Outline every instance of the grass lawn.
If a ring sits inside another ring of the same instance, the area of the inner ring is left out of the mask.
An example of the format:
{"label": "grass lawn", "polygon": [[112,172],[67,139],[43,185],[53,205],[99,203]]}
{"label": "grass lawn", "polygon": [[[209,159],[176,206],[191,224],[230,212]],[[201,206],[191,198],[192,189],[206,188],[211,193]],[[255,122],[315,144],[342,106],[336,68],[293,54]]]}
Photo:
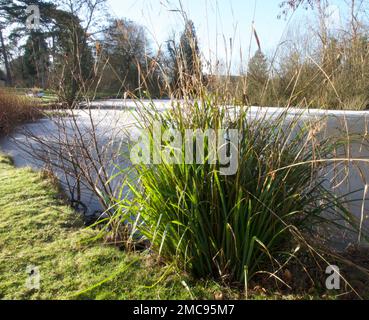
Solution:
{"label": "grass lawn", "polygon": [[[9,158],[0,155],[0,299],[192,299],[214,299],[215,294],[222,291],[229,297],[237,298],[232,291],[228,293],[213,281],[194,282],[187,275],[180,275],[165,266],[156,264],[153,258],[145,254],[127,254],[113,247],[105,246],[100,242],[82,241],[91,238],[96,231],[86,230],[74,212],[60,199],[56,186],[44,176],[29,169],[16,169]],[[29,290],[26,286],[27,274],[26,269],[30,264],[39,268],[41,278],[39,290]],[[187,289],[182,280],[188,285]]]}

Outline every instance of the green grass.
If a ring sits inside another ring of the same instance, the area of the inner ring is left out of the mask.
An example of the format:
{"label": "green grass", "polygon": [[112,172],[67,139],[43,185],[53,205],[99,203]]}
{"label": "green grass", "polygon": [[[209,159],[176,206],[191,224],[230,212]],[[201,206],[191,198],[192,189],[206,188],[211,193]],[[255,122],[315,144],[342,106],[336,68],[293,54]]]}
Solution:
{"label": "green grass", "polygon": [[[213,299],[216,292],[223,292],[227,297],[236,298],[243,295],[239,292],[224,288],[212,281],[193,281],[189,276],[174,272],[170,267],[158,264],[153,257],[146,254],[127,254],[113,247],[105,246],[101,242],[83,241],[95,235],[94,231],[84,229],[80,220],[76,215],[60,198],[56,186],[42,174],[34,172],[30,169],[15,169],[10,159],[0,155],[0,299],[192,299]],[[41,274],[40,290],[28,290],[25,285],[27,277],[26,269],[28,265],[38,266]],[[186,289],[182,282],[186,282],[190,290]]]}

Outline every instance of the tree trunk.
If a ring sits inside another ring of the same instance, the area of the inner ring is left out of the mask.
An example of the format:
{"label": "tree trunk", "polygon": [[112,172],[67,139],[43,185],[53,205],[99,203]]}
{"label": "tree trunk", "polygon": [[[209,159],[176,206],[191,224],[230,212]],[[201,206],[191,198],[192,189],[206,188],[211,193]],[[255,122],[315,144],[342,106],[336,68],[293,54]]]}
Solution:
{"label": "tree trunk", "polygon": [[5,45],[2,32],[2,30],[0,27],[0,42],[2,54],[4,59],[4,63],[5,65],[7,78],[6,81],[8,86],[11,86],[12,84],[12,78],[10,70],[10,67],[8,59]]}

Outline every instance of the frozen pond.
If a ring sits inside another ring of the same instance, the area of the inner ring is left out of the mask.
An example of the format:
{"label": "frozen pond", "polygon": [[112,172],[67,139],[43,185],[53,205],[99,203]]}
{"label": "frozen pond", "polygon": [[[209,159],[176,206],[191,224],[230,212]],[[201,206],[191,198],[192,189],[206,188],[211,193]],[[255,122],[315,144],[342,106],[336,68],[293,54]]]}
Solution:
{"label": "frozen pond", "polygon": [[[11,136],[0,139],[0,150],[12,156],[16,166],[21,167],[29,166],[38,169],[46,169],[48,168],[43,160],[44,155],[56,162],[58,162],[57,150],[59,141],[67,142],[66,135],[71,136],[67,143],[73,143],[77,139],[81,137],[87,141],[86,144],[91,144],[92,139],[91,132],[92,122],[96,133],[96,139],[98,147],[90,147],[90,153],[95,154],[97,149],[104,150],[105,159],[102,160],[107,170],[107,175],[113,175],[117,173],[115,166],[116,163],[126,166],[123,155],[113,153],[112,149],[120,150],[123,154],[125,147],[127,132],[133,136],[138,133],[135,116],[132,111],[111,109],[107,110],[76,110],[73,117],[51,118],[45,118],[33,123],[29,123],[19,128]],[[101,204],[89,186],[82,183],[81,190],[81,201],[88,209],[87,215],[91,215],[97,211],[102,211],[103,209]],[[70,181],[70,177],[66,176],[59,166],[55,166],[58,168],[53,168],[67,194],[71,194],[70,186],[73,185],[74,181]],[[55,148],[50,150],[43,148],[37,140],[38,137],[45,141],[50,141]],[[76,126],[74,120],[81,131],[80,135],[75,135],[75,130]],[[63,133],[63,127],[67,127],[67,131]],[[69,150],[60,150],[65,154]],[[100,187],[104,184],[100,182]],[[73,189],[73,193],[77,192]],[[117,182],[115,186],[118,187]]]}
{"label": "frozen pond", "polygon": [[[304,111],[297,109],[289,109],[289,117],[293,118],[302,112],[301,121],[317,120],[321,119],[323,124],[321,131],[324,136],[346,136],[347,133],[363,135],[364,139],[354,142],[350,146],[350,157],[357,160],[346,163],[350,171],[344,170],[337,174],[346,178],[344,183],[338,184],[332,183],[331,187],[336,194],[346,194],[351,191],[349,199],[355,200],[368,198],[369,194],[364,195],[365,187],[369,182],[369,161],[369,147],[367,141],[369,112],[354,112],[315,110]],[[132,136],[138,135],[136,109],[141,107],[131,100],[107,100],[91,102],[92,109],[83,109],[75,111],[78,127],[85,128],[86,132],[92,128],[91,118],[96,128],[97,143],[103,148],[109,141],[114,140],[111,146],[124,148],[124,143],[127,139],[126,133]],[[19,129],[12,136],[0,139],[0,149],[4,152],[10,154],[14,159],[16,166],[31,166],[35,168],[41,168],[45,165],[31,152],[27,152],[23,147],[30,143],[24,133],[24,129],[37,136],[53,140],[60,136],[59,128],[54,119],[43,119],[34,123],[30,123]],[[369,227],[369,200],[357,201],[348,204],[349,208],[358,218],[362,218],[364,226]],[[90,212],[101,210],[101,205],[94,195],[87,190],[83,190],[82,200],[87,206]],[[262,108],[252,107],[250,111],[250,117],[254,118],[265,114],[272,116],[284,111],[284,109],[272,108]],[[112,164],[118,162],[125,166],[130,166],[123,158],[107,157],[109,174],[114,173],[115,168]],[[165,100],[156,100],[155,105],[161,111],[170,108],[170,102]],[[57,174],[64,185],[69,181],[63,175]],[[337,155],[337,157],[345,157],[348,155]],[[147,106],[151,101],[144,101]],[[332,177],[338,173],[331,172]],[[73,135],[73,131],[67,134]],[[360,159],[364,162],[356,161]]]}

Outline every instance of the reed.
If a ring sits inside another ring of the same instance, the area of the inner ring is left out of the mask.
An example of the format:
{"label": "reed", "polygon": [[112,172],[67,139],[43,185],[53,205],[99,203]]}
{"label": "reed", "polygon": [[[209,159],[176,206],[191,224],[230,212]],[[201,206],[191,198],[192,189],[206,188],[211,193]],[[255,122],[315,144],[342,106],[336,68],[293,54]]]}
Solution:
{"label": "reed", "polygon": [[[126,180],[122,190],[131,190],[124,201],[119,201],[115,221],[120,217],[135,217],[131,222],[132,232],[144,235],[151,245],[151,249],[170,262],[198,277],[214,277],[219,279],[244,283],[264,270],[277,270],[284,263],[278,260],[278,254],[282,251],[293,252],[296,244],[305,242],[308,234],[315,234],[317,226],[328,225],[354,229],[357,221],[345,208],[343,200],[338,198],[323,186],[324,177],[321,173],[333,164],[321,159],[332,159],[335,149],[344,147],[344,141],[337,139],[318,139],[315,134],[316,124],[302,122],[299,116],[287,118],[288,110],[272,117],[264,115],[250,117],[249,109],[240,107],[228,108],[215,98],[205,95],[200,99],[173,104],[173,109],[165,113],[158,112],[153,104],[149,107],[141,107],[142,128],[151,128],[152,123],[160,121],[163,131],[174,127],[184,135],[186,129],[237,129],[239,133],[239,151],[231,156],[238,158],[239,169],[233,176],[221,175],[220,166],[206,163],[210,156],[210,139],[205,139],[205,153],[204,164],[184,164],[172,164],[165,162],[155,165],[138,164],[133,166],[134,173],[129,174],[132,178]],[[339,221],[347,223],[344,227]]]}
{"label": "reed", "polygon": [[36,108],[37,103],[33,101],[27,97],[18,95],[15,93],[0,88],[0,135],[7,134],[18,125],[24,122],[29,121],[35,120],[41,116],[41,112]]}

